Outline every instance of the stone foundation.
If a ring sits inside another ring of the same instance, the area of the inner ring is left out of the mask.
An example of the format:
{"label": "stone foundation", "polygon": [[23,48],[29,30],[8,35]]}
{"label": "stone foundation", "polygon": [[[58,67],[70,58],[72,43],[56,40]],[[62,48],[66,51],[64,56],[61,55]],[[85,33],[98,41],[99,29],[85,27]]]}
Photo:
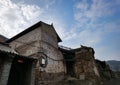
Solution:
{"label": "stone foundation", "polygon": [[[58,84],[58,82],[60,82],[64,80],[64,73],[63,72],[59,73],[49,73],[36,71],[36,72],[35,76],[36,74],[35,85],[54,85]],[[57,84],[55,84],[55,83],[56,83]]]}

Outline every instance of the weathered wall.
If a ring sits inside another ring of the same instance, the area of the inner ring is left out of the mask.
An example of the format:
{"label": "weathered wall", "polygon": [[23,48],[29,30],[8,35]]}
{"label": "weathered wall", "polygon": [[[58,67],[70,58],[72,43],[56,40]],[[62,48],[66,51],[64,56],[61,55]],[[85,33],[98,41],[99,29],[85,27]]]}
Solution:
{"label": "weathered wall", "polygon": [[52,25],[50,25],[42,24],[42,29],[41,36],[43,37],[41,37],[44,42],[47,42],[51,45],[57,48],[58,48],[58,40],[57,35]]}
{"label": "weathered wall", "polygon": [[10,46],[15,49],[15,50],[19,52],[19,54],[27,56],[29,55],[32,53],[29,54],[29,52],[36,53],[36,50],[32,50],[29,48],[37,49],[39,46],[39,40],[41,40],[41,29],[39,28],[36,29],[26,34],[21,37],[20,37],[17,39],[11,42],[10,41]]}
{"label": "weathered wall", "polygon": [[36,41],[33,42],[28,45],[24,44],[20,46],[17,48],[16,49],[17,52],[21,55],[27,56],[30,57],[30,55],[37,53],[40,48],[39,45],[40,44]]}
{"label": "weathered wall", "polygon": [[36,71],[36,75],[38,75],[36,79],[37,85],[44,84],[42,85],[46,85],[49,84],[54,81],[54,82],[59,81],[64,79],[64,72],[65,68],[63,62],[63,57],[61,53],[58,49],[57,35],[56,34],[54,30],[52,29],[54,28],[49,28],[52,26],[43,25],[44,28],[42,28],[41,37],[42,35],[41,39],[42,38],[40,42],[40,47],[42,48],[39,50],[47,55],[47,62],[48,62],[46,67],[44,68],[41,67],[41,69]]}
{"label": "weathered wall", "polygon": [[83,47],[81,48],[80,49],[76,51],[76,57],[75,68],[75,72],[77,77],[82,80],[92,80],[96,82],[96,79],[100,78],[99,77],[99,73],[96,66],[94,59],[94,53],[92,48],[88,48],[84,47],[86,48]]}
{"label": "weathered wall", "polygon": [[58,51],[58,49],[46,44],[47,43],[43,43],[42,46],[44,48],[46,55],[47,53],[48,59],[47,57],[48,61],[48,64],[46,70],[45,68],[46,72],[50,72],[48,73],[53,72],[53,73],[60,72],[64,72],[63,60],[62,55],[60,51]]}
{"label": "weathered wall", "polygon": [[108,64],[104,61],[96,60],[96,64],[98,68],[100,75],[101,80],[103,81],[108,80],[115,77],[114,73],[110,68]]}

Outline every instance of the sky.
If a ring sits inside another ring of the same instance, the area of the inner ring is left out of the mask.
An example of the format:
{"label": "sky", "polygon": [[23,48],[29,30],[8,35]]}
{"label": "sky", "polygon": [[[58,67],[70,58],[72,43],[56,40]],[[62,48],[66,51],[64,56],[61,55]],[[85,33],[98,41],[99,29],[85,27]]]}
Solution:
{"label": "sky", "polygon": [[62,42],[58,44],[72,48],[78,48],[82,45],[94,48],[95,52],[95,58],[101,60],[120,60],[120,44],[119,46],[120,40],[120,0],[0,0],[0,34],[10,38],[31,26],[40,21],[42,21],[49,24],[53,23],[55,29],[61,38]]}

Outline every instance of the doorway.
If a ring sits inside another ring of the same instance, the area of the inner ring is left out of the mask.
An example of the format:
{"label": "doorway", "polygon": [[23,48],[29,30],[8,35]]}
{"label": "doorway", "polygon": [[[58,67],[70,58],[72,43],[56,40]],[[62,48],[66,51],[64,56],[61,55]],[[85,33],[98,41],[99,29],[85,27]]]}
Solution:
{"label": "doorway", "polygon": [[74,67],[74,62],[72,61],[67,61],[66,63],[67,75],[72,76],[70,77],[74,77],[75,76]]}
{"label": "doorway", "polygon": [[30,59],[22,58],[15,58],[12,63],[10,72],[8,80],[7,85],[30,85],[31,77],[32,62],[33,61],[28,60]]}

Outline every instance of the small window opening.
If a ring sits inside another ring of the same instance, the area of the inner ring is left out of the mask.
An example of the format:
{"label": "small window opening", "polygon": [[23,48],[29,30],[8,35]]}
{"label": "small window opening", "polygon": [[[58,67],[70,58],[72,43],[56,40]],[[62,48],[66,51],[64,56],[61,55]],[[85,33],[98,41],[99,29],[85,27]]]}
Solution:
{"label": "small window opening", "polygon": [[42,58],[42,64],[45,64],[45,60],[46,59]]}
{"label": "small window opening", "polygon": [[40,63],[41,67],[45,68],[47,65],[47,57],[43,56],[42,57],[42,58],[40,62],[42,63]]}

